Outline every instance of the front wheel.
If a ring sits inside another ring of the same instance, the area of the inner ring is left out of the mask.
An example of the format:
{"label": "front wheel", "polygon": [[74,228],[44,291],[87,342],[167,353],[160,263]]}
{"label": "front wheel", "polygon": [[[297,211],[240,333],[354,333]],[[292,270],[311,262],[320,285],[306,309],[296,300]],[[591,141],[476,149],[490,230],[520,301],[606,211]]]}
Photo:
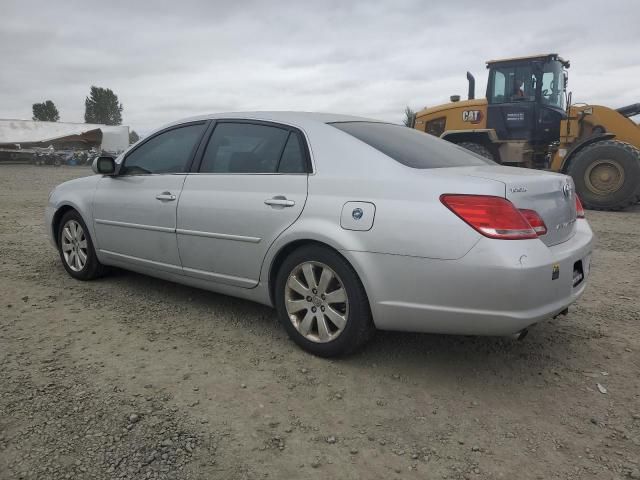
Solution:
{"label": "front wheel", "polygon": [[601,210],[619,210],[635,203],[640,192],[640,150],[627,143],[615,140],[602,140],[587,146],[579,152],[569,165],[568,173],[573,179],[583,204],[587,208]]}
{"label": "front wheel", "polygon": [[330,357],[348,354],[356,350],[369,340],[374,331],[368,300],[363,286],[354,270],[342,256],[328,248],[317,245],[313,245],[300,248],[287,257],[280,268],[276,280],[276,306],[280,320],[292,340],[305,350],[313,354],[324,357]]}
{"label": "front wheel", "polygon": [[65,269],[73,278],[81,280],[90,280],[101,276],[104,272],[104,266],[98,261],[90,234],[82,218],[76,210],[71,210],[63,215],[58,232],[58,247],[61,260]]}

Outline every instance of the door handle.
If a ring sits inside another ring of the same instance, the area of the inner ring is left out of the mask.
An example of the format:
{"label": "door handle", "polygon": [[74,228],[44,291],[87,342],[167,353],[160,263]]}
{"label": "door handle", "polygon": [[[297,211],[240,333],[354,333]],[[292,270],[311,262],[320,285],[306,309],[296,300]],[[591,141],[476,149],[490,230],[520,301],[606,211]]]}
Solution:
{"label": "door handle", "polygon": [[156,195],[155,199],[162,201],[175,201],[177,197],[175,197],[177,196],[170,193],[172,192],[165,191],[160,194]]}
{"label": "door handle", "polygon": [[295,201],[286,199],[286,197],[282,196],[277,196],[270,199],[265,200],[264,203],[267,205],[274,207],[291,207],[295,205]]}

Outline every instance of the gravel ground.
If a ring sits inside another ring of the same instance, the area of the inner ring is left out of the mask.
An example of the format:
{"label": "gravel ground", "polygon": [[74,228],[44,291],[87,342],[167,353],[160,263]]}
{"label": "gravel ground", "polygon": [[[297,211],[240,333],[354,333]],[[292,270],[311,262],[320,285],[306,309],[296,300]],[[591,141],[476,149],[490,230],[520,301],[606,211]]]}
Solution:
{"label": "gravel ground", "polygon": [[289,341],[271,308],[121,271],[94,282],[80,282],[70,279],[44,235],[43,210],[50,188],[65,180],[91,173],[87,168],[0,166],[0,450],[0,478],[74,479],[113,478],[208,479],[308,478],[523,479],[640,479],[640,208],[621,213],[587,212],[598,238],[587,293],[567,316],[538,325],[522,343],[503,339],[391,333],[381,332],[363,352],[343,360],[327,361],[303,353]]}

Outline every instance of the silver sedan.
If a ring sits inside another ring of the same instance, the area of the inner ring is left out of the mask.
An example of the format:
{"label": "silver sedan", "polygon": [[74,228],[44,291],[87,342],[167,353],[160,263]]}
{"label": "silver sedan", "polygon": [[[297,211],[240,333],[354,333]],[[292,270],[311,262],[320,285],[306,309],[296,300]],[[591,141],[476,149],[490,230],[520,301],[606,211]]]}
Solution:
{"label": "silver sedan", "polygon": [[365,343],[376,329],[472,335],[521,335],[531,325],[561,313],[583,293],[589,272],[593,236],[569,176],[501,166],[427,134],[393,124],[356,117],[318,113],[262,112],[208,115],[177,122],[153,132],[117,158],[101,157],[94,162],[95,175],[67,182],[52,190],[45,214],[50,236],[69,275],[83,281],[103,275],[106,266],[114,266],[274,306],[287,333],[301,347],[319,356],[345,355]]}

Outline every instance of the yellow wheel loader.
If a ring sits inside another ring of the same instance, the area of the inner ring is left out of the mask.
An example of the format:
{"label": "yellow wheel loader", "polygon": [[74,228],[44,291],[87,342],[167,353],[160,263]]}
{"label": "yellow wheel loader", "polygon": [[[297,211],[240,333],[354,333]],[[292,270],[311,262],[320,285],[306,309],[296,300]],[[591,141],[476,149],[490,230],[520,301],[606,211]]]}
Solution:
{"label": "yellow wheel loader", "polygon": [[599,105],[571,104],[571,94],[566,94],[569,63],[555,53],[486,62],[489,74],[485,99],[475,99],[475,79],[468,71],[468,100],[460,101],[460,96],[452,96],[449,103],[417,112],[413,124],[414,128],[445,139],[478,154],[505,165],[544,169],[565,173],[573,177],[577,192],[585,206],[592,209],[618,210],[640,201],[640,126],[629,118],[640,114],[640,102],[616,110]]}

